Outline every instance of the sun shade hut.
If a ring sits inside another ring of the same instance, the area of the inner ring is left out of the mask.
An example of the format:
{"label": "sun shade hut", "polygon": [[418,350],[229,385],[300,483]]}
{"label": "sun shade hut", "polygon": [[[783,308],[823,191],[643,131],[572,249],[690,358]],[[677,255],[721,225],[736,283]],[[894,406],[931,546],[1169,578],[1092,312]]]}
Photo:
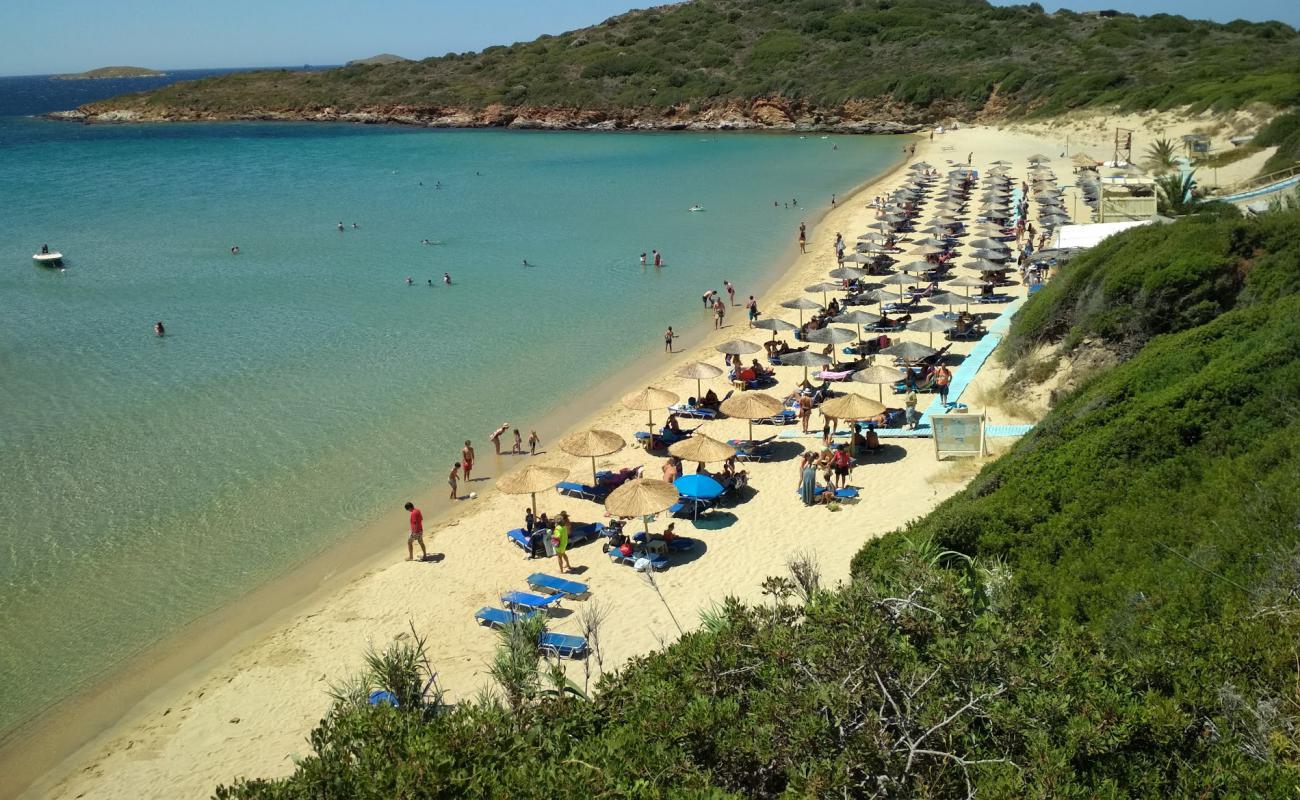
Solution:
{"label": "sun shade hut", "polygon": [[723,374],[723,370],[716,366],[699,361],[686,364],[676,370],[674,374],[679,377],[697,380],[697,398],[702,397],[702,380],[717,378]]}
{"label": "sun shade hut", "polygon": [[618,434],[612,431],[592,429],[573,433],[561,440],[558,445],[561,450],[571,455],[591,458],[592,462],[593,485],[597,483],[596,474],[596,458],[601,456],[610,455],[621,450],[626,444],[625,440]]}
{"label": "sun shade hut", "polygon": [[497,481],[496,485],[499,490],[507,494],[530,494],[533,510],[537,509],[536,493],[551,489],[569,475],[569,470],[564,468],[538,465],[532,464],[504,476]]}
{"label": "sun shade hut", "polygon": [[675,443],[669,447],[669,453],[680,458],[684,461],[690,461],[702,463],[725,461],[735,455],[735,448],[728,444],[718,441],[699,432],[686,439]]}
{"label": "sun shade hut", "polygon": [[649,443],[653,443],[654,436],[653,423],[653,409],[665,409],[669,406],[678,402],[679,396],[672,392],[655,387],[649,387],[641,391],[624,397],[622,401],[623,405],[630,409],[648,411],[648,429],[650,436]]}
{"label": "sun shade hut", "polygon": [[649,539],[648,517],[666,510],[678,502],[679,492],[673,485],[661,480],[646,478],[639,478],[628,481],[614,490],[605,500],[605,507],[612,516],[623,517],[641,517],[647,537]]}
{"label": "sun shade hut", "polygon": [[874,384],[878,386],[879,401],[883,403],[883,385],[893,385],[902,381],[905,377],[903,372],[894,368],[882,365],[873,365],[857,372],[851,376],[850,381],[867,384]]}
{"label": "sun shade hut", "polygon": [[753,441],[753,420],[772,417],[780,413],[783,407],[780,401],[769,395],[759,392],[746,392],[731,397],[724,401],[721,406],[723,412],[729,416],[735,418],[745,419],[749,421],[749,439]]}

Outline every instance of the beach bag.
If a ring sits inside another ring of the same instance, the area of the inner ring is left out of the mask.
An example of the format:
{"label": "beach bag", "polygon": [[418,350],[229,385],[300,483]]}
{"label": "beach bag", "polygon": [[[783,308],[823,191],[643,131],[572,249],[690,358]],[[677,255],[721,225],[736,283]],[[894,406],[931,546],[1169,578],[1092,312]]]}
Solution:
{"label": "beach bag", "polygon": [[625,542],[618,548],[621,554],[626,557],[630,557],[633,553],[633,549],[630,544]]}
{"label": "beach bag", "polygon": [[543,536],[543,542],[547,557],[554,557],[556,554],[556,550],[557,538],[552,536]]}
{"label": "beach bag", "polygon": [[651,563],[649,559],[645,557],[641,557],[636,559],[633,565],[634,569],[639,572],[645,572],[651,568]]}

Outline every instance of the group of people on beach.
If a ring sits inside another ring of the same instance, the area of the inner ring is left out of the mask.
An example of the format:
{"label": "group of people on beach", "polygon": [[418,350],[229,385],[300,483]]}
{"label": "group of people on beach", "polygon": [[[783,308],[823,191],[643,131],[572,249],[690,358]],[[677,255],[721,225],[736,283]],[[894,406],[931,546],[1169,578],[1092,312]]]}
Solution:
{"label": "group of people on beach", "polygon": [[[465,440],[458,460],[453,463],[447,478],[450,489],[449,500],[460,500],[459,488],[462,482],[467,484],[473,481],[472,474],[476,461],[476,452],[471,440]],[[418,543],[422,552],[422,559],[427,557],[423,536],[422,512],[409,501],[404,507],[410,513],[408,543],[408,560],[413,560],[413,546]],[[497,456],[503,454],[501,441],[506,432],[512,430],[510,422],[504,422],[489,435]],[[524,453],[524,440],[519,428],[513,428],[513,441],[507,454],[520,455]],[[528,451],[530,455],[536,455],[541,439],[535,430],[531,430],[527,440]]]}

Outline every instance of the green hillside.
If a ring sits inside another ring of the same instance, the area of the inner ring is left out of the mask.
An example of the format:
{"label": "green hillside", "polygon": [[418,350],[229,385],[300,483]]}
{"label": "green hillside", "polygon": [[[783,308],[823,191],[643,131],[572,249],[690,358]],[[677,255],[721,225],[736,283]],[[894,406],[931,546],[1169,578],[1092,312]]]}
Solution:
{"label": "green hillside", "polygon": [[[396,646],[367,684],[351,683],[311,737],[312,753],[281,781],[246,781],[218,792],[218,798],[699,797],[987,797],[1290,797],[1300,782],[1300,696],[1296,695],[1300,624],[1300,212],[1257,219],[1196,218],[1120,235],[1071,266],[1027,305],[1012,334],[1021,341],[1099,339],[1132,357],[1074,390],[1022,441],[931,514],[865,547],[854,560],[852,584],[830,591],[817,585],[806,565],[762,584],[768,601],[752,607],[730,600],[705,616],[701,630],[602,679],[591,700],[558,680],[507,632],[491,669],[502,690],[447,711],[417,702],[422,668],[409,647]],[[355,699],[382,684],[404,699],[400,709],[371,707]],[[1133,308],[1131,321],[1113,313],[1124,302]]]}
{"label": "green hillside", "polygon": [[557,107],[603,111],[705,106],[781,97],[815,112],[862,114],[903,121],[986,111],[990,117],[1053,113],[1087,105],[1114,104],[1130,109],[1182,106],[1236,108],[1255,100],[1283,107],[1300,101],[1300,36],[1286,24],[1235,22],[1224,25],[1167,15],[1044,13],[1039,5],[995,7],[981,0],[693,0],[687,3],[628,13],[591,27],[529,42],[407,63],[348,67],[322,72],[277,71],[231,74],[89,105],[90,112],[121,109],[198,114],[307,113],[326,108],[347,111],[405,106],[414,109],[480,109],[497,103],[509,107]]}

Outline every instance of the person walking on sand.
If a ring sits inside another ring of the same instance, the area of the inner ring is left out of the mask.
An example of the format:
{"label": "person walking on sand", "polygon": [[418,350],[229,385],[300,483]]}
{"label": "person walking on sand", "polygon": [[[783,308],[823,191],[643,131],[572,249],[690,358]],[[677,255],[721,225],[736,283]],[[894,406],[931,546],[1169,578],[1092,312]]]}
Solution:
{"label": "person walking on sand", "polygon": [[510,428],[510,424],[507,422],[499,426],[489,437],[494,446],[497,455],[501,455],[500,437]]}
{"label": "person walking on sand", "polygon": [[571,524],[567,511],[561,511],[556,521],[552,537],[558,567],[561,575],[572,569],[567,554]]}
{"label": "person walking on sand", "polygon": [[940,365],[935,371],[933,377],[933,381],[939,395],[940,400],[944,407],[948,405],[949,388],[952,378],[952,374],[945,365]]}
{"label": "person walking on sand", "polygon": [[462,449],[461,458],[461,463],[464,479],[466,483],[471,482],[471,472],[474,464],[475,456],[475,452],[470,440],[466,440]]}
{"label": "person walking on sand", "polygon": [[914,385],[909,385],[905,400],[905,411],[907,423],[910,429],[916,430],[919,418],[916,410],[918,402],[918,395]]}
{"label": "person walking on sand", "polygon": [[454,500],[459,500],[458,486],[460,466],[460,462],[454,462],[448,477],[448,481],[450,488],[450,492],[449,499]]}
{"label": "person walking on sand", "polygon": [[727,280],[723,281],[724,288],[729,297],[729,303],[731,306],[735,306],[735,290],[734,285]]}
{"label": "person walking on sand", "polygon": [[800,249],[801,254],[806,254],[806,236],[802,224],[800,230],[798,237],[798,242]]}
{"label": "person walking on sand", "polygon": [[806,394],[801,394],[799,401],[800,410],[799,415],[802,427],[802,432],[805,434],[809,433],[809,427],[813,405],[811,396]]}
{"label": "person walking on sand", "polygon": [[522,437],[519,429],[513,429],[513,441],[511,453],[514,454],[522,454]]}
{"label": "person walking on sand", "polygon": [[530,433],[528,440],[530,455],[536,455],[537,448],[540,444],[540,439],[536,431],[532,430]]}
{"label": "person walking on sand", "polygon": [[715,301],[714,305],[715,319],[715,330],[719,329],[723,326],[726,307],[720,296]]}
{"label": "person walking on sand", "polygon": [[677,337],[670,325],[664,335],[664,340],[665,352],[672,353],[674,340]]}
{"label": "person walking on sand", "polygon": [[414,560],[413,552],[414,543],[418,542],[422,553],[421,561],[427,558],[427,552],[423,538],[422,513],[411,501],[404,504],[404,510],[409,512],[408,554],[407,561]]}
{"label": "person walking on sand", "polygon": [[751,329],[759,316],[759,312],[754,295],[750,295],[746,305],[748,312],[748,318]]}

